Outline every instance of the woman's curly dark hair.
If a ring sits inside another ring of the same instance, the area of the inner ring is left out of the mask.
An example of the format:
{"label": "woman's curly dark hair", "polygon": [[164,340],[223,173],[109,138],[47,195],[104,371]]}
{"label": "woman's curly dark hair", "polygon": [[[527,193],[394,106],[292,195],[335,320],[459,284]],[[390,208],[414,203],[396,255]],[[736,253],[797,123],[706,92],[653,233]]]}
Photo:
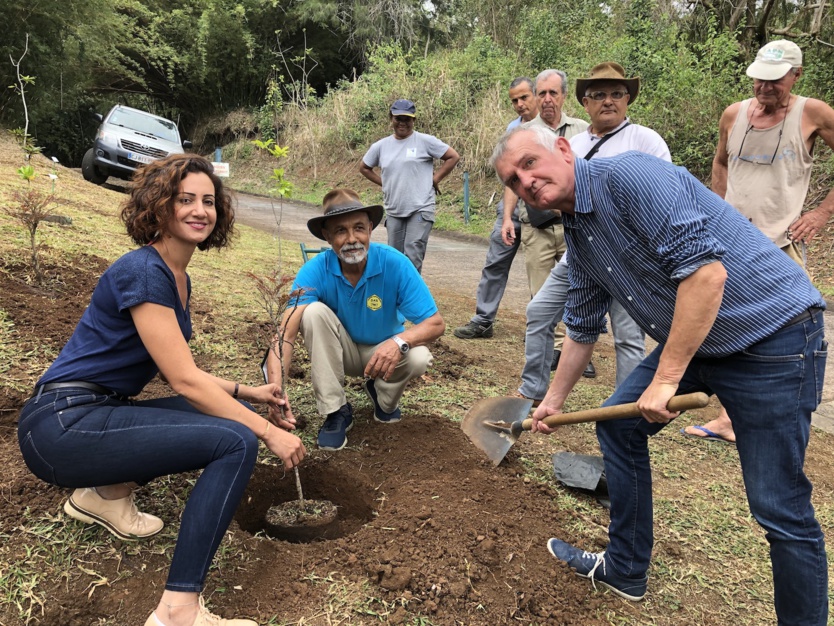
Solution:
{"label": "woman's curly dark hair", "polygon": [[145,165],[137,170],[129,187],[129,196],[122,206],[121,218],[134,242],[140,245],[146,245],[159,238],[174,215],[174,204],[182,181],[189,173],[203,173],[209,176],[214,186],[215,193],[216,225],[209,237],[197,246],[200,250],[225,247],[232,236],[235,215],[231,193],[223,187],[221,179],[214,174],[211,162],[202,156],[187,153],[172,155]]}

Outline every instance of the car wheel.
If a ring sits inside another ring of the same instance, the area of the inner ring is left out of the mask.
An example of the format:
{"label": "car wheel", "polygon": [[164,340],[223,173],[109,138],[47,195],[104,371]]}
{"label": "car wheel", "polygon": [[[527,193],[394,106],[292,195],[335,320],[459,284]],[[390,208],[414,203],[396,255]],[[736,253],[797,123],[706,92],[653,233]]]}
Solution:
{"label": "car wheel", "polygon": [[82,161],[82,175],[86,181],[99,185],[103,184],[107,180],[108,176],[105,174],[96,166],[94,158],[94,152],[91,147],[85,154]]}

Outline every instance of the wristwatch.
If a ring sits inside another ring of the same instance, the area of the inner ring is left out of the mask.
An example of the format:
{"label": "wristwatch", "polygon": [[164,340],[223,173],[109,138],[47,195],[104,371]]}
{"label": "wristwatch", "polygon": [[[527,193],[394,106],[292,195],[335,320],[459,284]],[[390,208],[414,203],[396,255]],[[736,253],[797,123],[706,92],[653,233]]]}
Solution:
{"label": "wristwatch", "polygon": [[398,336],[394,335],[391,339],[398,345],[400,351],[404,356],[410,349],[410,345],[405,341]]}

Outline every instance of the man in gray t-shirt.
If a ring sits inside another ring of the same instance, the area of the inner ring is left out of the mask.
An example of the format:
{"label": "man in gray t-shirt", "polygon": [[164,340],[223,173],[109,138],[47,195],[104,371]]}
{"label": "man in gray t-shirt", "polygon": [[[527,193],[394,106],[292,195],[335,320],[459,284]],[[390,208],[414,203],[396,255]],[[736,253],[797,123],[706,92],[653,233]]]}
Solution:
{"label": "man in gray t-shirt", "polygon": [[[389,116],[394,133],[374,143],[365,155],[360,166],[360,173],[374,183],[382,186],[389,245],[403,252],[420,272],[430,232],[435,218],[435,193],[439,192],[438,185],[451,171],[459,160],[459,155],[454,149],[433,136],[414,131],[415,105],[409,100],[397,100],[390,108]],[[434,172],[434,159],[443,160],[441,167]],[[373,171],[378,166],[381,172]]]}

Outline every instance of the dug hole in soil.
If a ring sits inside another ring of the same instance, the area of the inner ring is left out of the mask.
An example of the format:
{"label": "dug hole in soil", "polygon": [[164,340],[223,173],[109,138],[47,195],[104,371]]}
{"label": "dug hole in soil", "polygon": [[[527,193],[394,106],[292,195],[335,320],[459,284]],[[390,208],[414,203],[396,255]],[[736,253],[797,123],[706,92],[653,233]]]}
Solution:
{"label": "dug hole in soil", "polygon": [[[568,512],[556,509],[550,487],[525,482],[517,451],[512,449],[498,469],[465,437],[458,425],[434,414],[410,412],[398,425],[375,424],[368,409],[358,410],[347,448],[336,453],[312,450],[300,469],[306,498],[331,501],[337,508],[337,522],[317,537],[273,539],[265,515],[269,508],[297,498],[294,475],[272,462],[259,462],[225,541],[246,557],[209,574],[205,596],[224,592],[210,601],[221,616],[247,616],[263,622],[276,615],[279,623],[329,624],[327,616],[311,614],[311,607],[320,607],[327,587],[315,582],[324,579],[370,585],[369,595],[379,599],[376,616],[351,623],[412,623],[415,615],[426,615],[433,624],[603,624],[595,617],[598,609],[615,601],[621,618],[633,611],[627,604],[598,593],[546,552],[547,537],[575,538],[565,527],[576,519]],[[107,580],[105,585],[95,586],[95,578],[74,570],[61,580],[41,580],[37,589],[48,597],[37,623],[62,626],[88,626],[92,624],[143,624],[163,589],[170,557],[153,549],[157,538],[138,544],[96,536],[106,549],[83,557],[84,541],[67,549]],[[49,338],[57,352],[70,335],[106,262],[89,256],[60,277],[60,293],[47,293],[21,282],[22,268],[5,267],[0,274],[0,306],[13,320],[20,342],[30,337]],[[30,519],[52,516],[56,524],[78,524],[60,511],[69,491],[47,485],[29,473],[20,456],[16,434],[17,415],[27,395],[6,390],[0,396],[0,453],[5,463],[0,529],[14,529]],[[437,375],[457,375],[473,363],[441,339],[433,347]],[[139,506],[152,513],[161,505],[140,490]],[[179,522],[169,516],[165,521],[169,550]],[[149,385],[151,396],[170,393],[160,382]],[[597,525],[607,526],[607,513],[600,507]],[[180,494],[166,493],[168,511]],[[416,393],[424,381],[413,381],[407,393]],[[54,266],[46,271],[55,281],[58,271]],[[361,393],[358,379],[349,393]],[[198,294],[191,309],[199,311]],[[5,618],[17,615],[11,607]]]}

